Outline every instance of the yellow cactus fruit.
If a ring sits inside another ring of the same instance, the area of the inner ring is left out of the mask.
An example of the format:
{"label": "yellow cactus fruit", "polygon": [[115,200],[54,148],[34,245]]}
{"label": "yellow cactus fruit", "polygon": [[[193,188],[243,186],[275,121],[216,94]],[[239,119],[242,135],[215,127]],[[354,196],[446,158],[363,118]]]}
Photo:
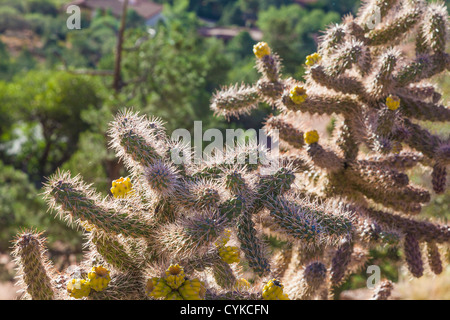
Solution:
{"label": "yellow cactus fruit", "polygon": [[68,281],[67,286],[67,291],[71,297],[78,299],[80,299],[84,297],[86,297],[90,294],[91,288],[90,283],[84,279],[72,279]]}
{"label": "yellow cactus fruit", "polygon": [[400,99],[398,96],[394,96],[390,95],[386,100],[386,104],[388,108],[389,109],[393,111],[397,110],[400,106]]}
{"label": "yellow cactus fruit", "polygon": [[177,264],[175,265],[170,265],[168,269],[166,270],[165,275],[165,279],[167,283],[171,288],[176,290],[177,289],[182,285],[185,280],[185,276],[184,269],[180,266]]}
{"label": "yellow cactus fruit", "polygon": [[304,139],[305,143],[309,145],[315,143],[317,143],[319,140],[319,135],[317,131],[316,130],[312,130],[304,133]]}
{"label": "yellow cactus fruit", "polygon": [[235,284],[234,287],[237,290],[242,291],[247,290],[251,288],[251,284],[245,279],[243,278],[239,278],[241,279],[237,279]]}
{"label": "yellow cactus fruit", "polygon": [[229,264],[235,263],[239,263],[240,259],[239,248],[234,246],[225,246],[219,248],[219,254],[223,261],[224,261]]}
{"label": "yellow cactus fruit", "polygon": [[190,280],[186,280],[183,284],[178,290],[184,300],[204,300],[206,292],[206,289],[205,284],[198,279],[194,279]]}
{"label": "yellow cactus fruit", "polygon": [[114,197],[117,198],[123,198],[132,191],[132,185],[129,177],[125,178],[121,177],[122,178],[113,181],[112,183],[112,187],[110,190]]}
{"label": "yellow cactus fruit", "polygon": [[172,290],[167,284],[165,280],[160,278],[154,277],[149,279],[148,280],[146,286],[146,292],[147,296],[155,298],[163,298],[167,296]]}
{"label": "yellow cactus fruit", "polygon": [[315,54],[308,55],[306,59],[306,65],[308,66],[312,66],[319,62],[321,59],[322,58],[320,54],[318,53],[313,53]]}
{"label": "yellow cactus fruit", "polygon": [[304,102],[307,98],[308,96],[303,86],[298,86],[298,85],[291,89],[290,94],[290,99],[296,104],[300,104]]}
{"label": "yellow cactus fruit", "polygon": [[223,234],[215,243],[216,247],[221,247],[226,245],[230,239],[231,235],[231,231],[229,229],[225,229]]}
{"label": "yellow cactus fruit", "polygon": [[184,300],[182,296],[181,296],[179,292],[175,291],[170,292],[166,297],[165,300]]}
{"label": "yellow cactus fruit", "polygon": [[278,280],[274,279],[272,279],[264,286],[262,294],[264,300],[289,300],[289,298],[286,293],[285,295],[283,292],[284,286]]}
{"label": "yellow cactus fruit", "polygon": [[253,51],[255,55],[258,59],[262,59],[264,56],[272,54],[270,48],[266,42],[258,42],[257,44],[253,46]]}
{"label": "yellow cactus fruit", "polygon": [[111,280],[110,275],[110,271],[104,267],[102,266],[94,266],[88,274],[88,278],[90,283],[91,288],[99,292],[99,291],[103,291],[108,285]]}

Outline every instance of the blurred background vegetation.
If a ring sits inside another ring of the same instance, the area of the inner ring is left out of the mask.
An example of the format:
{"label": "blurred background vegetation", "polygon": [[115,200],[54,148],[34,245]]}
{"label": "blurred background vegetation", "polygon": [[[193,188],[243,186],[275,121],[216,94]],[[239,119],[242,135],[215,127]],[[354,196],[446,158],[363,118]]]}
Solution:
{"label": "blurred background vegetation", "polygon": [[[107,126],[113,115],[124,106],[163,118],[169,133],[176,128],[192,129],[195,120],[203,120],[203,129],[234,127],[258,129],[271,110],[270,106],[230,123],[213,115],[209,108],[210,96],[221,86],[243,81],[249,83],[257,80],[252,46],[260,40],[266,41],[284,59],[283,75],[301,78],[304,72],[303,63],[307,55],[315,51],[317,39],[326,26],[340,21],[340,16],[356,12],[360,4],[358,0],[166,0],[154,0],[164,6],[156,21],[150,23],[129,6],[126,14],[120,64],[117,69],[117,47],[121,32],[121,18],[112,10],[82,10],[81,30],[69,30],[65,24],[69,15],[64,8],[71,1],[57,0],[0,0],[0,281],[11,281],[14,273],[8,258],[10,242],[19,229],[33,227],[45,231],[49,241],[51,257],[61,269],[81,256],[81,235],[50,215],[39,194],[46,178],[60,167],[80,174],[106,196],[112,181],[127,173],[108,148]],[[401,258],[395,250],[386,251],[380,247],[370,264],[381,264],[384,276],[397,281],[399,276],[397,261]],[[450,197],[448,193],[434,199],[424,212],[424,216],[444,220],[450,216]],[[342,289],[365,287],[365,277],[363,273],[349,279]],[[428,185],[430,172],[416,171],[413,180],[417,183]],[[438,79],[447,100],[450,96],[450,77]],[[450,128],[437,126],[429,129],[448,136]],[[120,77],[114,75],[119,69]]]}

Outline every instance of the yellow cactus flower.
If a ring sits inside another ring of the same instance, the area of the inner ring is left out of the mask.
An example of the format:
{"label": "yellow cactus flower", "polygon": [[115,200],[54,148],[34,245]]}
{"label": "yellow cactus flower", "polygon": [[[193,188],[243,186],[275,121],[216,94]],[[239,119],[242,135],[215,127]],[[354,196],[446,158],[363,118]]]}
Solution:
{"label": "yellow cactus flower", "polygon": [[231,231],[229,229],[225,229],[223,234],[215,243],[216,247],[221,247],[226,245],[230,239],[231,235]]}
{"label": "yellow cactus flower", "polygon": [[296,104],[300,104],[304,102],[307,98],[308,96],[303,86],[298,86],[298,85],[291,89],[290,94],[290,99]]}
{"label": "yellow cactus flower", "polygon": [[315,54],[308,55],[306,59],[306,65],[308,66],[312,66],[319,62],[321,59],[322,58],[320,54],[318,53],[313,53]]}
{"label": "yellow cactus flower", "polygon": [[184,300],[182,296],[181,296],[179,292],[175,291],[170,292],[166,297],[165,300]]}
{"label": "yellow cactus flower", "polygon": [[251,284],[245,279],[243,278],[239,278],[241,279],[237,279],[235,284],[234,287],[237,290],[242,291],[247,290],[251,288]]}
{"label": "yellow cactus flower", "polygon": [[132,191],[132,185],[129,177],[125,178],[121,177],[122,178],[113,181],[112,183],[112,187],[110,190],[114,197],[117,198],[123,198]]}
{"label": "yellow cactus flower", "polygon": [[190,280],[186,280],[183,284],[178,290],[184,300],[204,300],[206,292],[206,289],[205,284],[198,279],[194,279]]}
{"label": "yellow cactus flower", "polygon": [[239,263],[240,259],[240,257],[239,248],[234,246],[224,246],[219,248],[219,254],[223,261],[224,261],[229,264],[235,263]]}
{"label": "yellow cactus flower", "polygon": [[264,286],[262,294],[264,300],[289,300],[289,298],[286,293],[285,295],[283,292],[284,286],[277,280],[276,279],[272,279]]}
{"label": "yellow cactus flower", "polygon": [[88,274],[88,278],[90,283],[91,288],[99,292],[99,291],[103,291],[108,285],[111,280],[110,275],[110,271],[104,267],[102,266],[94,266]]}
{"label": "yellow cactus flower", "polygon": [[317,131],[316,130],[312,130],[304,133],[304,139],[305,143],[309,145],[315,143],[317,143],[319,140],[319,135]]}
{"label": "yellow cactus flower", "polygon": [[147,296],[155,298],[163,298],[167,296],[172,290],[168,285],[164,279],[154,277],[149,279],[148,279],[145,292],[146,292]]}
{"label": "yellow cactus flower", "polygon": [[90,294],[91,288],[89,281],[88,281],[84,279],[72,279],[68,281],[67,286],[67,291],[71,297],[78,299],[82,299],[80,298],[86,297]]}
{"label": "yellow cactus flower", "polygon": [[253,51],[255,55],[258,59],[262,59],[264,56],[269,55],[271,54],[271,50],[267,43],[265,42],[258,42],[257,44],[253,46]]}
{"label": "yellow cactus flower", "polygon": [[394,96],[390,95],[386,100],[386,104],[388,108],[389,109],[393,111],[397,110],[400,106],[400,99],[398,96]]}
{"label": "yellow cactus flower", "polygon": [[165,275],[165,279],[168,285],[173,289],[177,289],[182,285],[185,280],[185,276],[184,269],[180,266],[178,264],[174,265],[170,265],[168,269],[166,270]]}

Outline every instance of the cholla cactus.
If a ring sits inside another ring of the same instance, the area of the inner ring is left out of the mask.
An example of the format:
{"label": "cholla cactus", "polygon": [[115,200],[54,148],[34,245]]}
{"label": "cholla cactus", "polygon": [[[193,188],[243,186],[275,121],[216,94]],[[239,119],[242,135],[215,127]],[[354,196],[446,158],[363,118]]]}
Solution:
{"label": "cholla cactus", "polygon": [[[289,241],[289,247],[281,252],[273,261],[275,274],[288,287],[291,298],[300,299],[317,297],[318,292],[308,285],[307,275],[315,273],[308,270],[321,270],[318,283],[327,282],[331,293],[352,272],[359,270],[367,260],[368,249],[381,244],[397,246],[403,244],[405,261],[412,275],[419,278],[424,272],[421,244],[426,244],[430,270],[437,274],[442,273],[442,263],[438,246],[450,243],[450,227],[410,217],[418,214],[431,197],[430,191],[411,183],[405,171],[419,164],[432,169],[431,180],[435,194],[445,193],[447,168],[450,163],[449,140],[432,134],[421,126],[420,121],[449,122],[450,109],[439,103],[441,95],[430,82],[431,78],[450,69],[450,57],[445,51],[448,34],[448,9],[441,3],[429,3],[419,0],[397,0],[389,1],[367,0],[356,17],[346,16],[340,24],[330,27],[320,41],[318,51],[308,56],[305,63],[307,71],[304,82],[280,77],[281,64],[277,55],[265,45],[257,44],[254,50],[261,78],[252,86],[232,87],[216,93],[211,107],[217,114],[232,117],[247,113],[263,102],[273,105],[278,111],[266,120],[265,129],[269,135],[277,131],[289,159],[296,164],[297,187],[283,195],[277,195],[266,207],[271,214],[262,213],[261,223],[265,232]],[[301,120],[308,115],[331,115],[337,120],[331,140],[320,136],[311,123],[307,125]],[[410,54],[409,44],[403,41],[415,38],[415,55]],[[317,203],[326,204],[325,216],[316,213]],[[382,21],[373,21],[378,12]],[[291,234],[303,230],[302,236]],[[338,232],[338,237],[333,240],[334,232]],[[258,54],[263,47],[265,55]],[[321,279],[328,272],[326,281]],[[348,229],[340,229],[348,224]]]}
{"label": "cholla cactus", "polygon": [[[248,165],[237,162],[244,153],[254,152],[251,148],[241,147],[219,161],[206,160],[201,163],[175,163],[171,156],[173,150],[184,149],[169,138],[161,127],[152,125],[157,119],[143,117],[130,111],[123,111],[111,124],[112,146],[127,166],[131,176],[113,181],[110,196],[103,198],[90,186],[85,184],[79,176],[73,177],[67,172],[58,172],[47,182],[45,195],[50,207],[71,225],[84,231],[86,238],[86,259],[80,265],[77,274],[68,271],[58,276],[58,286],[52,285],[53,276],[41,268],[42,277],[38,279],[49,291],[47,298],[108,299],[224,299],[262,299],[263,288],[271,273],[269,259],[259,230],[252,219],[253,215],[277,203],[274,199],[289,190],[295,177],[290,165],[282,166],[272,175],[259,174],[258,165]],[[322,229],[319,215],[326,216],[324,211],[307,213],[316,220],[282,221],[283,217],[279,217],[281,225],[286,228],[295,229],[296,224],[306,224],[312,228]],[[242,278],[241,256],[245,258],[257,276],[254,286]],[[17,260],[27,277],[27,260],[18,254],[22,258]],[[297,229],[289,233],[299,238],[303,236]],[[34,298],[42,298],[42,289],[40,295],[30,294]],[[329,232],[325,225],[323,233]]]}
{"label": "cholla cactus", "polygon": [[41,234],[31,230],[19,233],[14,243],[13,249],[14,247],[13,255],[18,268],[17,272],[19,280],[19,284],[23,286],[25,293],[23,296],[29,298],[37,300],[51,300],[55,298],[55,293],[54,286],[52,283],[52,278],[55,273],[51,264],[46,256],[44,245],[44,240],[41,236]]}
{"label": "cholla cactus", "polygon": [[[287,151],[281,155],[280,167],[266,175],[263,163],[244,163],[240,161],[261,148],[241,146],[222,159],[208,159],[192,163],[174,161],[173,153],[191,157],[190,150],[168,137],[160,120],[125,111],[118,114],[110,127],[111,145],[130,173],[129,177],[116,180],[111,189],[112,194],[104,199],[78,176],[73,177],[67,172],[58,172],[47,182],[45,196],[50,207],[71,225],[85,231],[87,253],[76,278],[69,273],[55,277],[40,261],[39,278],[29,278],[28,257],[41,257],[42,245],[37,239],[31,256],[20,235],[16,245],[17,261],[31,297],[38,298],[131,299],[300,299],[325,298],[352,273],[364,266],[370,248],[377,245],[403,245],[405,259],[413,276],[421,276],[423,272],[420,244],[427,243],[429,264],[435,273],[443,271],[438,245],[449,245],[450,227],[414,219],[407,214],[417,214],[430,199],[430,191],[411,184],[405,171],[419,164],[433,168],[433,184],[435,192],[444,192],[446,182],[446,167],[450,162],[449,142],[428,132],[415,120],[446,121],[450,120],[450,110],[439,104],[440,95],[425,80],[450,68],[450,57],[444,52],[447,28],[447,11],[442,4],[427,4],[421,1],[372,1],[367,3],[356,18],[346,17],[341,24],[331,27],[322,39],[317,52],[308,57],[306,82],[281,78],[281,61],[265,42],[257,44],[254,51],[261,78],[254,86],[232,86],[215,94],[211,107],[218,115],[230,117],[248,113],[262,102],[273,104],[280,112],[266,121],[268,134],[278,131]],[[297,125],[305,113],[336,116],[339,120],[332,141],[328,141],[312,128]],[[271,258],[264,238],[267,234],[285,241],[286,246]],[[416,57],[406,58],[400,40],[414,34],[417,40]],[[372,29],[367,22],[378,5],[383,20]],[[243,261],[254,274],[251,282],[242,279]],[[367,154],[361,151],[363,146],[371,151]],[[66,286],[54,285],[65,280]]]}

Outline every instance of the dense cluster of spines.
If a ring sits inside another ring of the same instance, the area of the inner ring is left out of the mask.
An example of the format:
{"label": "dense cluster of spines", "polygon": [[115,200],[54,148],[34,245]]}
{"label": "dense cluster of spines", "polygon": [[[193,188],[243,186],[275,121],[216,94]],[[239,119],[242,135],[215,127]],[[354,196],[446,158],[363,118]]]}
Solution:
{"label": "dense cluster of spines", "polygon": [[[254,46],[256,65],[262,77],[253,85],[232,86],[215,93],[211,106],[215,113],[228,118],[248,113],[262,102],[272,104],[278,111],[264,123],[268,135],[278,133],[285,153],[280,156],[279,167],[267,174],[263,163],[241,162],[262,151],[262,146],[240,145],[225,156],[197,161],[174,161],[174,154],[192,160],[193,152],[181,143],[170,139],[160,119],[143,117],[129,110],[118,114],[110,127],[111,146],[128,170],[130,176],[114,181],[110,196],[102,197],[78,176],[73,177],[67,172],[58,172],[47,182],[45,195],[50,207],[71,225],[84,231],[86,238],[86,259],[78,266],[83,273],[100,264],[110,271],[107,288],[104,280],[96,280],[94,292],[88,294],[82,290],[71,296],[93,299],[306,299],[326,298],[352,273],[361,269],[368,259],[368,248],[379,245],[403,245],[405,260],[412,275],[419,277],[424,273],[421,244],[426,242],[428,263],[435,274],[443,271],[438,246],[450,243],[450,227],[408,217],[420,213],[422,205],[430,201],[429,190],[410,184],[406,171],[419,164],[431,167],[433,188],[436,193],[444,193],[450,154],[449,141],[427,131],[417,121],[449,121],[450,110],[439,104],[441,95],[426,80],[450,67],[450,57],[445,51],[447,28],[447,12],[442,4],[426,4],[421,1],[371,0],[364,5],[356,18],[347,15],[342,23],[330,27],[320,41],[318,52],[307,57],[305,82],[281,78],[281,61],[264,41]],[[70,283],[74,276],[64,273],[55,277],[46,261],[39,235],[28,233],[19,236],[14,251],[28,297],[35,299],[67,298],[67,287],[60,282]],[[332,138],[328,141],[313,128],[296,125],[305,113],[333,116],[337,119]],[[401,41],[405,34],[416,36],[416,57],[405,58]],[[270,258],[265,238],[272,235],[283,241],[283,247]],[[386,282],[381,285],[374,297],[383,300],[389,296],[392,284]],[[241,260],[253,273],[252,285],[241,277]],[[374,13],[380,14],[381,21],[370,28]],[[226,245],[231,238],[234,246]]]}
{"label": "dense cluster of spines", "polygon": [[22,232],[18,235],[14,243],[14,248],[13,255],[18,268],[17,272],[19,280],[18,282],[25,290],[25,296],[35,300],[50,300],[54,299],[56,295],[52,282],[52,277],[55,273],[52,266],[47,257],[44,246],[44,240],[40,234],[31,230]]}

